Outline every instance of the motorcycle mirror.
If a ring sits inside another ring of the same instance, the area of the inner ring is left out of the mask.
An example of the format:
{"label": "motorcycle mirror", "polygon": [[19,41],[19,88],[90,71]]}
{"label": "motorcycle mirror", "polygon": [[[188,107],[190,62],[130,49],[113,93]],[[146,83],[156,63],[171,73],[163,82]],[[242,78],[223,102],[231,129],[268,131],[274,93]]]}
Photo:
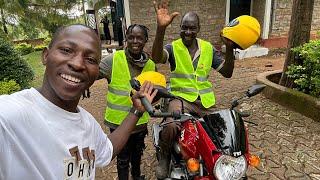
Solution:
{"label": "motorcycle mirror", "polygon": [[256,95],[260,93],[266,86],[266,85],[261,84],[257,84],[252,86],[251,86],[246,93],[246,94],[247,97],[251,97]]}

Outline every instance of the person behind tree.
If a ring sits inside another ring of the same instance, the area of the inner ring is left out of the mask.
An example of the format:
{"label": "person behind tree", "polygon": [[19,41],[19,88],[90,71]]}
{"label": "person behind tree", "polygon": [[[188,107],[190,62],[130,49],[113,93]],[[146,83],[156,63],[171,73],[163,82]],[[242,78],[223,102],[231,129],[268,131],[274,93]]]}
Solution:
{"label": "person behind tree", "polygon": [[123,122],[114,132],[107,136],[92,115],[78,105],[82,95],[95,81],[99,73],[99,64],[101,56],[100,40],[94,30],[84,25],[69,25],[58,29],[54,35],[48,47],[42,52],[42,62],[46,67],[42,86],[38,89],[33,88],[20,91],[13,94],[0,96],[0,179],[10,179],[15,180],[28,179],[32,180],[43,179],[49,180],[64,179],[95,179],[95,168],[108,165],[112,158],[116,156],[124,146],[141,113],[145,111],[139,98],[144,96],[151,102],[157,91],[152,92],[153,86],[150,82],[145,83],[141,88],[132,98],[133,106]]}
{"label": "person behind tree", "polygon": [[[107,105],[105,116],[105,124],[109,127],[111,132],[118,128],[128,113],[132,105],[130,98],[131,87],[129,81],[131,78],[136,77],[143,72],[156,70],[155,64],[143,50],[144,47],[148,39],[148,30],[144,25],[134,24],[129,26],[126,32],[126,39],[127,45],[124,50],[120,50],[102,59],[100,66],[100,74],[99,78],[106,78],[108,82]],[[126,145],[117,157],[117,167],[119,180],[128,180],[129,176],[129,163],[131,163],[131,174],[134,180],[142,179],[145,177],[141,175],[140,165],[142,153],[145,148],[144,139],[147,133],[147,123],[150,117],[146,112],[140,118]]]}
{"label": "person behind tree", "polygon": [[[231,78],[234,67],[234,60],[233,49],[235,46],[233,42],[221,36],[222,41],[226,44],[226,55],[224,60],[220,54],[209,42],[196,37],[200,30],[200,23],[199,16],[194,12],[188,12],[182,16],[180,26],[180,38],[167,45],[163,48],[163,42],[165,31],[167,27],[179,13],[177,12],[169,14],[168,8],[169,0],[163,0],[160,4],[154,3],[155,9],[157,16],[157,27],[155,41],[153,42],[152,55],[153,60],[157,63],[165,63],[168,61],[170,65],[170,89],[171,93],[184,99],[185,112],[194,112],[201,116],[211,111],[215,103],[215,99],[212,84],[208,79],[212,68],[220,73],[227,78]],[[156,168],[156,177],[163,180],[168,174],[168,169],[171,156],[170,155],[173,143],[179,131],[179,123],[171,123],[163,127],[160,136],[160,140],[159,144],[161,149],[161,154],[158,165]],[[171,100],[168,107],[169,112],[177,111],[181,110],[181,102],[178,100]],[[172,121],[172,118],[169,118],[165,121]]]}

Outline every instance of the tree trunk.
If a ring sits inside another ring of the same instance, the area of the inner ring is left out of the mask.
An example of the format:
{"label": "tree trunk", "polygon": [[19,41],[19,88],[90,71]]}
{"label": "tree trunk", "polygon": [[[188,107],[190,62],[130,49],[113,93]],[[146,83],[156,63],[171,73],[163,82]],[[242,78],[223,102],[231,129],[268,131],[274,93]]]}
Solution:
{"label": "tree trunk", "polygon": [[3,28],[4,33],[8,34],[8,29],[7,31],[6,23],[3,10],[2,8],[0,9],[1,21]]}
{"label": "tree trunk", "polygon": [[86,25],[88,25],[87,20],[86,13],[85,4],[85,0],[82,0],[81,2],[82,4],[82,8],[84,21]]}
{"label": "tree trunk", "polygon": [[287,70],[289,65],[294,64],[298,64],[297,60],[295,59],[294,54],[291,50],[291,48],[296,47],[305,43],[309,41],[310,37],[310,34],[312,18],[314,4],[314,0],[293,0],[292,13],[291,17],[289,34],[287,50],[286,55],[286,59],[284,65],[283,72],[279,83],[280,85],[292,88],[293,84],[293,80],[287,77],[286,73],[285,73]]}

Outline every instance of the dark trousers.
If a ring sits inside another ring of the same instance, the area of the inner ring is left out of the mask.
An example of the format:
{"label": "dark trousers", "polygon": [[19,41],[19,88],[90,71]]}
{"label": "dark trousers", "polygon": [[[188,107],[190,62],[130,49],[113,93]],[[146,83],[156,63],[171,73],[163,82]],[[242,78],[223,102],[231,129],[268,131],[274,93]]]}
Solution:
{"label": "dark trousers", "polygon": [[[121,151],[117,156],[117,166],[118,176],[119,180],[128,180],[129,178],[129,163],[131,163],[131,174],[134,180],[140,178],[141,174],[140,163],[141,165],[141,158],[143,154],[145,147],[144,139],[148,132],[147,129],[143,130],[143,131],[132,134],[129,138],[127,143]],[[115,130],[110,128],[110,132],[112,132]]]}

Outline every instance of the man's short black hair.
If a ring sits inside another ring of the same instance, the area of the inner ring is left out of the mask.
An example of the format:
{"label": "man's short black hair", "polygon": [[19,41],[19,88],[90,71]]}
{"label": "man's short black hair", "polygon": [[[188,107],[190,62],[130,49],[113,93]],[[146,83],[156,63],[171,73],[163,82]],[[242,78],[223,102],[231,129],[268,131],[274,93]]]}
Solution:
{"label": "man's short black hair", "polygon": [[197,13],[193,12],[194,11],[190,11],[186,13],[182,16],[180,24],[182,24],[182,22],[185,16],[187,15],[193,17],[195,17],[196,18],[198,22],[198,26],[200,27],[200,19]]}
{"label": "man's short black hair", "polygon": [[92,28],[86,25],[82,24],[71,24],[73,25],[61,26],[58,28],[57,29],[54,34],[53,33],[52,39],[48,46],[48,48],[51,48],[57,39],[62,33],[63,31],[72,26],[81,26],[86,28],[93,32],[95,35],[96,33],[98,40],[99,38],[96,31]]}
{"label": "man's short black hair", "polygon": [[130,34],[135,26],[136,27],[140,28],[143,32],[145,36],[147,42],[148,40],[148,32],[149,30],[146,26],[138,24],[134,24],[130,25],[127,29],[126,34],[127,36],[129,32]]}

